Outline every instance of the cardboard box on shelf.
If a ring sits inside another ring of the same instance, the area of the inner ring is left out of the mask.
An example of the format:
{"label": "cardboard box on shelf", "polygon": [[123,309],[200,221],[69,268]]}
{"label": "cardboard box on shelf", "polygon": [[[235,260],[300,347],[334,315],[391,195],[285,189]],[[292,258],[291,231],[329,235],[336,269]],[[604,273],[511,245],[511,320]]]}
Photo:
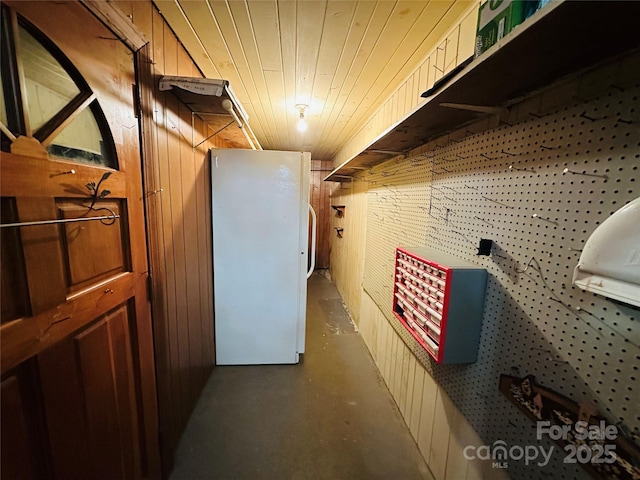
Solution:
{"label": "cardboard box on shelf", "polygon": [[541,0],[488,0],[480,6],[476,39],[475,56],[478,57],[510,32],[538,9]]}

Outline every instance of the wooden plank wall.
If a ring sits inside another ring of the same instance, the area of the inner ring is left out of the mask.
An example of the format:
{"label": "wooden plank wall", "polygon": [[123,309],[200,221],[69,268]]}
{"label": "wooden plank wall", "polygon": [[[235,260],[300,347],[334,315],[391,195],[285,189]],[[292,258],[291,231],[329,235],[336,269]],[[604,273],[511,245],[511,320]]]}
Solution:
{"label": "wooden plank wall", "polygon": [[317,228],[315,266],[316,269],[324,269],[329,268],[330,246],[330,217],[335,214],[330,205],[330,196],[331,182],[324,182],[323,180],[332,170],[332,161],[312,160],[311,164],[310,185],[310,202],[316,213],[317,219]]}
{"label": "wooden plank wall", "polygon": [[417,360],[401,339],[395,332],[382,312],[366,292],[362,290],[359,330],[368,347],[377,366],[426,462],[437,480],[508,480],[508,476],[503,470],[492,468],[491,462],[477,459],[466,461],[459,461],[464,458],[464,447],[469,446],[479,447],[485,443],[455,406],[447,394]]}
{"label": "wooden plank wall", "polygon": [[[331,241],[330,270],[332,279],[338,288],[354,321],[358,324],[360,317],[361,286],[364,268],[365,239],[367,211],[367,183],[359,180],[354,182],[334,183],[331,188],[331,205],[344,206],[344,213],[341,218],[334,214],[331,219],[330,236]],[[336,228],[342,228],[341,237],[337,235]]]}
{"label": "wooden plank wall", "polygon": [[165,75],[201,76],[188,54],[150,1],[116,1],[117,5],[133,22],[149,41],[147,53],[153,68],[146,97],[148,104],[146,114],[151,126],[145,137],[145,190],[152,284],[152,298],[163,473],[166,478],[173,465],[173,456],[179,440],[215,362],[214,341],[213,280],[211,245],[210,171],[207,152],[212,147],[230,147],[225,142],[214,137],[196,148],[191,148],[213,133],[198,117],[192,118],[191,111],[172,94],[157,90],[158,77]]}

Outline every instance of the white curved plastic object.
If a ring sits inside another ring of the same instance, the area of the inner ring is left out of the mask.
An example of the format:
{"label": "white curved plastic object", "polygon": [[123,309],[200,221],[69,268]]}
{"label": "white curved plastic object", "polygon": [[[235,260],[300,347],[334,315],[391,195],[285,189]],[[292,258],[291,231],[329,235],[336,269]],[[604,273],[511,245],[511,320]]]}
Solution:
{"label": "white curved plastic object", "polygon": [[308,206],[312,219],[312,234],[311,257],[311,264],[309,269],[307,273],[307,280],[311,276],[315,268],[316,241],[317,221],[315,212],[310,203]]}
{"label": "white curved plastic object", "polygon": [[573,279],[573,284],[579,288],[640,307],[640,197],[620,209],[598,226],[586,243],[574,272]]}

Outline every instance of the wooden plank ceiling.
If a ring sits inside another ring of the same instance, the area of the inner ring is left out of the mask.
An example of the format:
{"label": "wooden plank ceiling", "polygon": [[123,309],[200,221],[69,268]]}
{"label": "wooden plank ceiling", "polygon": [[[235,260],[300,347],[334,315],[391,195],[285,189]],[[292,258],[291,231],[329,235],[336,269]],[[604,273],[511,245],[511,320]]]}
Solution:
{"label": "wooden plank ceiling", "polygon": [[[313,159],[330,160],[395,89],[435,47],[436,39],[429,35],[440,23],[455,18],[469,7],[470,0],[444,1],[416,1],[368,0],[361,1],[319,0],[280,1],[276,0],[153,0],[158,8],[206,77],[227,79],[249,115],[249,124],[264,149],[311,151]],[[299,115],[296,104],[306,104],[307,131],[301,134],[296,128]]]}

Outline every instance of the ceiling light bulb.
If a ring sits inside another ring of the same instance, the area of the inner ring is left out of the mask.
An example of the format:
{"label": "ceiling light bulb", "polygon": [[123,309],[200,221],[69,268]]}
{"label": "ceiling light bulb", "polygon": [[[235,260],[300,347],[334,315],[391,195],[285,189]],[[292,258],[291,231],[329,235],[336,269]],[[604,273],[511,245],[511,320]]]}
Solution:
{"label": "ceiling light bulb", "polygon": [[299,120],[297,124],[297,128],[299,132],[305,132],[307,129],[307,124],[304,118],[304,113],[302,112],[301,111]]}
{"label": "ceiling light bulb", "polygon": [[222,107],[225,111],[230,112],[232,111],[233,107],[232,101],[228,99],[224,99],[221,104]]}
{"label": "ceiling light bulb", "polygon": [[296,107],[298,109],[299,113],[299,119],[297,124],[297,128],[300,133],[305,132],[307,129],[307,124],[305,118],[305,111],[308,106],[305,104],[297,104]]}

